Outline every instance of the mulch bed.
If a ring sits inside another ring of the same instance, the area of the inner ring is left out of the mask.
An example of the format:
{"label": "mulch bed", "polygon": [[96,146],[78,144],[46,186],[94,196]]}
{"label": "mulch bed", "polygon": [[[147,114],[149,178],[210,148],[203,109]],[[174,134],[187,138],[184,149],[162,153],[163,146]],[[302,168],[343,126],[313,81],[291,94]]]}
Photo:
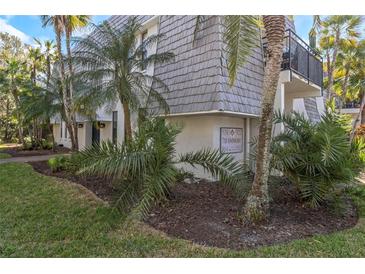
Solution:
{"label": "mulch bed", "polygon": [[[357,222],[358,218],[355,206],[349,199],[345,201],[346,208],[344,214],[336,214],[328,208],[323,207],[315,209],[309,208],[300,203],[294,189],[287,183],[281,179],[281,183],[270,186],[270,192],[273,198],[270,204],[270,218],[268,223],[257,226],[251,226],[243,225],[241,217],[239,213],[242,205],[230,190],[220,184],[206,181],[201,181],[197,183],[180,182],[174,187],[168,201],[154,207],[145,222],[151,226],[172,236],[189,240],[199,244],[233,249],[252,248],[260,246],[282,243],[319,234],[325,234],[353,227]],[[82,185],[90,190],[103,200],[112,201],[115,190],[109,181],[92,176],[85,177],[74,175],[64,171],[52,173],[45,160],[38,162],[30,162],[34,169],[43,174],[63,178]]]}
{"label": "mulch bed", "polygon": [[335,214],[325,207],[314,209],[305,207],[290,195],[282,196],[283,190],[276,189],[277,197],[270,204],[271,209],[269,222],[259,226],[251,226],[243,225],[238,213],[241,205],[235,198],[231,191],[217,183],[201,182],[192,184],[184,183],[177,184],[173,191],[173,199],[164,204],[154,208],[146,221],[149,225],[170,235],[192,241],[199,244],[218,247],[236,249],[249,248],[286,242],[318,234],[325,234],[352,227],[356,224],[358,219],[355,206],[350,201],[346,201],[346,209],[343,215]]}
{"label": "mulch bed", "polygon": [[2,150],[1,152],[7,153],[11,155],[12,157],[16,157],[35,156],[47,155],[56,154],[62,154],[69,153],[70,151],[70,149],[63,147],[56,147],[56,149],[55,151],[42,149],[36,150],[24,150],[20,148],[11,148]]}
{"label": "mulch bed", "polygon": [[37,162],[29,162],[29,164],[33,166],[34,170],[45,175],[50,176],[66,179],[75,183],[77,183],[87,188],[97,195],[100,198],[108,202],[112,201],[113,197],[114,189],[110,182],[109,182],[103,178],[92,176],[78,176],[66,171],[62,171],[52,172],[49,167],[47,161],[39,161]]}

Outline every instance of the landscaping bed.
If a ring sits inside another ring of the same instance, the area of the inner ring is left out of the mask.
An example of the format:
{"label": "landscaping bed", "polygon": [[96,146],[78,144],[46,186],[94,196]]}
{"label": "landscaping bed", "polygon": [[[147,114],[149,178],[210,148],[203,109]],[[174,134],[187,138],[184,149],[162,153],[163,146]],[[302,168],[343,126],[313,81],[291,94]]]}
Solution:
{"label": "landscaping bed", "polygon": [[[244,249],[283,243],[319,234],[326,234],[352,227],[356,224],[358,219],[355,207],[350,200],[345,201],[345,210],[341,214],[333,212],[330,208],[323,207],[314,209],[304,206],[299,200],[294,188],[287,182],[277,177],[272,177],[271,193],[273,198],[270,205],[271,209],[268,223],[258,226],[244,226],[240,214],[242,204],[236,199],[234,194],[227,188],[220,184],[203,180],[196,183],[181,182],[174,187],[168,201],[153,208],[145,222],[156,229],[164,232],[171,236],[188,240],[204,245],[234,249]],[[51,172],[46,161],[28,163],[37,171],[43,174],[66,179],[84,186],[93,192],[100,198],[106,201],[112,201],[115,190],[110,182],[104,179],[93,176],[79,176],[66,171]]]}
{"label": "landscaping bed", "polygon": [[66,179],[79,184],[87,188],[97,195],[100,198],[106,201],[111,201],[113,197],[113,193],[114,191],[113,187],[110,182],[109,182],[103,178],[98,177],[94,176],[81,176],[73,174],[67,171],[62,170],[60,171],[52,172],[48,165],[47,161],[39,161],[35,162],[28,162],[36,171],[45,175],[57,177]]}
{"label": "landscaping bed", "polygon": [[361,258],[365,257],[365,214],[365,185],[353,185],[349,193],[357,206],[360,219],[356,227],[330,234],[324,234],[293,241],[284,244],[238,250],[204,248],[176,238],[171,238],[148,228],[143,224],[123,226],[123,219],[114,208],[98,200],[86,190],[54,177],[44,176],[34,171],[29,164],[17,163],[10,163],[1,165],[0,172],[0,226],[3,230],[0,246],[0,257],[130,257],[282,257],[335,257],[339,258],[348,257]]}
{"label": "landscaping bed", "polygon": [[335,214],[325,207],[314,209],[305,207],[292,195],[288,192],[285,184],[275,190],[274,200],[270,205],[270,218],[267,224],[256,226],[243,226],[238,213],[241,205],[230,190],[219,184],[209,182],[191,183],[183,183],[177,184],[173,191],[172,199],[166,203],[158,206],[153,209],[147,220],[151,226],[172,236],[190,240],[198,244],[236,249],[249,248],[286,242],[318,234],[325,234],[352,227],[356,224],[358,219],[355,206],[349,201],[345,202],[346,210],[341,214]]}
{"label": "landscaping bed", "polygon": [[1,151],[2,152],[9,154],[12,157],[19,157],[34,156],[49,155],[56,154],[60,154],[69,153],[70,151],[70,149],[63,147],[56,147],[56,150],[54,151],[50,149],[27,150],[25,150],[21,149],[23,148],[18,147],[14,147],[12,148],[6,148]]}

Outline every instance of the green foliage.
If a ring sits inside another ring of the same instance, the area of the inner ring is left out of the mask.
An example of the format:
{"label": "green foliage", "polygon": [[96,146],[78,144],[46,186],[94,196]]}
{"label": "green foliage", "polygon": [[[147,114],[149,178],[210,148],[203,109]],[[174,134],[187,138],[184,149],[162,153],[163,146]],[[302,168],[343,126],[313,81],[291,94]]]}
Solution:
{"label": "green foliage", "polygon": [[59,156],[53,157],[48,160],[48,164],[51,169],[52,172],[56,172],[58,171],[65,170],[66,169],[68,165],[70,160],[68,156],[61,156],[63,155]]}
{"label": "green foliage", "polygon": [[168,237],[149,230],[142,224],[123,226],[123,216],[107,204],[102,202],[88,191],[73,184],[65,183],[57,178],[42,175],[33,170],[30,165],[21,163],[1,164],[0,171],[0,226],[2,230],[0,246],[0,257],[14,257],[18,258],[39,257],[68,257],[72,258],[81,257],[175,257],[238,257],[242,258],[253,257],[350,257],[363,258],[365,254],[365,223],[363,218],[365,214],[365,185],[360,185],[348,191],[359,209],[360,220],[358,225],[354,228],[325,235],[319,235],[277,245],[237,251],[196,245],[184,240]]}
{"label": "green foliage", "polygon": [[[98,26],[91,25],[97,35],[92,35],[87,37],[75,38],[76,47],[73,53],[73,60],[76,66],[80,67],[75,76],[83,81],[87,84],[83,88],[79,88],[79,95],[78,100],[80,105],[84,105],[92,114],[96,108],[106,104],[112,107],[117,99],[124,103],[128,104],[129,108],[136,111],[140,108],[145,108],[154,102],[165,112],[169,112],[169,107],[160,92],[168,92],[168,87],[157,77],[146,73],[145,69],[152,64],[165,63],[174,58],[173,52],[165,52],[146,55],[147,50],[151,48],[157,41],[163,37],[161,34],[153,35],[149,36],[141,45],[137,44],[138,37],[136,35],[142,31],[142,27],[135,16],[131,16],[124,26],[116,28],[106,22]],[[157,86],[159,91],[155,90]]]}
{"label": "green foliage", "polygon": [[7,153],[1,153],[0,151],[0,159],[4,159],[12,157],[11,156],[11,155]]}
{"label": "green foliage", "polygon": [[121,210],[127,210],[131,209],[134,217],[144,217],[153,204],[164,199],[169,192],[170,188],[181,178],[182,171],[176,167],[176,164],[185,163],[194,167],[197,165],[201,166],[222,182],[232,185],[237,184],[241,181],[241,175],[243,168],[241,164],[235,161],[233,157],[227,154],[222,154],[218,151],[214,150],[206,149],[181,155],[176,155],[175,146],[175,139],[181,129],[171,124],[166,124],[164,119],[160,118],[155,118],[151,120],[147,120],[140,126],[133,139],[120,145],[116,145],[110,142],[103,142],[99,145],[95,145],[80,152],[82,159],[80,173],[100,175],[111,179],[120,190],[119,198],[117,199],[116,204]]}
{"label": "green foliage", "polygon": [[271,150],[272,154],[272,167],[284,173],[298,188],[304,200],[314,207],[333,198],[340,184],[344,184],[352,181],[359,173],[365,165],[364,157],[365,149],[363,140],[357,139],[350,143],[349,138],[349,131],[348,120],[341,115],[335,113],[327,112],[319,123],[314,123],[308,120],[303,116],[297,113],[289,114],[283,114],[277,113],[274,120],[275,123],[283,123],[286,131],[273,138]]}

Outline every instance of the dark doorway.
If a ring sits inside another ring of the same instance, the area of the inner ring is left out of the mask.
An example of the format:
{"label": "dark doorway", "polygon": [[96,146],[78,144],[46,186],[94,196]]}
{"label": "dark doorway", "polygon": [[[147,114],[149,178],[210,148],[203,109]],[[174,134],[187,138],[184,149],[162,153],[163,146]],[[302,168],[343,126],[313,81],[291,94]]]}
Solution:
{"label": "dark doorway", "polygon": [[92,144],[99,144],[100,142],[100,129],[97,122],[93,122],[92,129]]}

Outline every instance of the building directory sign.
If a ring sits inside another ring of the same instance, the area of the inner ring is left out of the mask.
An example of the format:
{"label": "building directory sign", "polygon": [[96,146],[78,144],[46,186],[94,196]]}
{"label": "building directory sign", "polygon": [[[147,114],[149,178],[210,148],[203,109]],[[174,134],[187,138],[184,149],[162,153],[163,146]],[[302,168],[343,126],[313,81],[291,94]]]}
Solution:
{"label": "building directory sign", "polygon": [[243,152],[243,129],[241,128],[234,128],[222,127],[224,128],[220,128],[220,151],[223,153],[238,153]]}

